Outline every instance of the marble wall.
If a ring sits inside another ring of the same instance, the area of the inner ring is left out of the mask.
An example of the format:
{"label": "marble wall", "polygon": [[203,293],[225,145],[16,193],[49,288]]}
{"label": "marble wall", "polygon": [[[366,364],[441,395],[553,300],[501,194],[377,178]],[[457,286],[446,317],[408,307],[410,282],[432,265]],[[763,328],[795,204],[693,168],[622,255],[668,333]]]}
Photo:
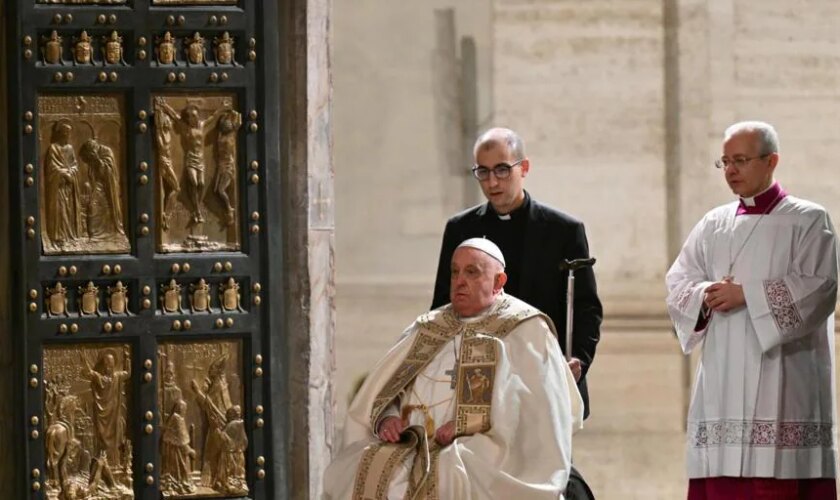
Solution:
{"label": "marble wall", "polygon": [[718,172],[706,167],[720,154],[721,133],[731,122],[748,119],[760,119],[775,124],[780,136],[781,161],[776,176],[791,194],[823,204],[835,218],[840,212],[840,185],[831,181],[834,160],[840,152],[840,144],[834,139],[840,120],[840,33],[836,28],[840,19],[840,4],[829,0],[802,2],[771,0],[757,3],[746,0],[680,0],[678,10],[679,29],[678,91],[680,95],[677,110],[681,129],[678,141],[682,149],[682,214],[680,233],[685,234],[708,207],[731,198]]}
{"label": "marble wall", "polygon": [[440,90],[440,61],[435,52],[435,9],[454,8],[457,34],[475,37],[479,51],[479,126],[511,126],[522,134],[533,167],[525,185],[538,199],[585,220],[608,319],[664,315],[664,274],[688,231],[707,209],[732,198],[712,161],[719,155],[722,131],[729,123],[744,119],[763,119],[775,124],[781,136],[782,162],[776,174],[791,193],[824,204],[832,214],[840,213],[840,184],[827,182],[840,147],[833,137],[840,124],[840,4],[831,0],[802,2],[733,0],[486,0],[395,3],[382,0],[365,0],[335,4],[335,64],[336,261],[338,289],[429,295],[444,221],[449,215],[472,204],[451,196],[452,183],[463,183],[464,160],[440,132],[454,129]]}
{"label": "marble wall", "polygon": [[[690,229],[709,208],[733,199],[714,163],[725,127],[738,119],[762,119],[775,123],[781,136],[782,161],[776,175],[792,194],[823,204],[835,218],[840,217],[840,183],[833,182],[833,163],[840,155],[840,143],[834,139],[840,124],[840,4],[832,0],[785,0],[484,0],[396,3],[383,0],[338,1],[334,8],[334,87],[337,322],[339,381],[356,376],[364,366],[342,356],[341,345],[364,337],[347,318],[365,316],[383,332],[376,333],[386,344],[429,303],[443,224],[458,202],[447,195],[451,182],[462,182],[462,160],[455,160],[440,130],[453,130],[440,94],[441,68],[436,48],[436,9],[454,8],[456,36],[474,36],[478,49],[478,115],[481,129],[494,124],[515,128],[523,135],[533,167],[525,185],[538,198],[586,221],[608,325],[666,325],[663,276]],[[416,308],[399,316],[382,308],[358,311],[342,310],[342,296],[404,298]]]}
{"label": "marble wall", "polygon": [[[660,362],[644,365],[654,379],[664,366],[671,371],[667,423],[672,454],[665,465],[681,470],[681,401],[686,371],[665,319],[663,276],[689,230],[708,209],[733,199],[714,164],[725,126],[742,119],[762,119],[775,124],[780,134],[782,159],[776,175],[792,195],[814,200],[840,219],[840,186],[832,169],[840,152],[840,35],[840,3],[832,0],[481,0],[412,2],[361,0],[334,4],[334,80],[336,268],[336,399],[339,426],[353,381],[365,372],[430,301],[443,223],[456,209],[450,186],[463,180],[443,131],[452,130],[440,90],[441,70],[435,48],[435,9],[454,8],[457,34],[474,36],[478,46],[479,126],[504,125],[521,132],[533,167],[525,185],[536,198],[585,220],[605,309],[604,358],[593,366],[591,388],[596,406],[606,404],[614,375],[639,364],[631,355],[658,353]],[[642,485],[632,468],[640,459],[614,449],[618,434],[640,440],[627,448],[661,457],[661,444],[644,448],[663,436],[648,428],[616,429],[615,422],[639,425],[642,409],[630,396],[594,413],[581,461],[592,460],[586,471],[601,491],[640,491],[638,498],[672,498],[684,488],[681,475],[666,486],[653,480]]]}
{"label": "marble wall", "polygon": [[454,10],[457,46],[462,36],[471,36],[477,42],[479,119],[488,124],[492,99],[490,56],[492,17],[491,0],[433,0],[421,2],[390,2],[386,0],[356,0],[334,4],[334,117],[335,131],[337,280],[340,287],[360,287],[410,288],[431,298],[431,287],[445,218],[463,206],[461,199],[451,197],[453,183],[461,183],[470,165],[464,165],[463,154],[451,132],[459,126],[441,118],[453,112],[445,94],[459,84],[445,72],[437,46],[440,10]]}
{"label": "marble wall", "polygon": [[662,310],[663,283],[666,258],[666,223],[664,173],[664,101],[663,32],[661,0],[599,0],[583,2],[557,1],[528,2],[499,0],[494,5],[494,70],[495,122],[515,129],[523,136],[533,168],[525,184],[537,198],[585,221],[592,253],[599,260],[595,267],[606,314],[641,314]]}

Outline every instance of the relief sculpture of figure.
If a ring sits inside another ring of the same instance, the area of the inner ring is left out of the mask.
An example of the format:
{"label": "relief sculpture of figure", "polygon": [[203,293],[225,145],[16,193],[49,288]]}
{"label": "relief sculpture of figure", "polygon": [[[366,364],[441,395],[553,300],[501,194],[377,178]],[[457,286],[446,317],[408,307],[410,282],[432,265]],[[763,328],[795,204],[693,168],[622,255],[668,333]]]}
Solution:
{"label": "relief sculpture of figure", "polygon": [[47,479],[50,487],[57,487],[65,482],[68,475],[68,460],[71,455],[70,451],[81,445],[75,434],[75,424],[74,420],[78,402],[78,398],[65,396],[58,399],[55,404],[55,412],[50,424],[47,428],[45,437],[46,443],[46,453]]}
{"label": "relief sculpture of figure", "polygon": [[59,404],[68,396],[69,390],[69,386],[65,381],[63,375],[58,374],[50,380],[45,380],[44,385],[44,389],[45,399],[44,403],[47,425],[54,423],[59,420]]}
{"label": "relief sculpture of figure", "polygon": [[237,132],[242,123],[241,113],[233,110],[227,110],[221,117],[218,123],[217,152],[217,167],[214,191],[222,200],[227,210],[227,223],[230,227],[236,223],[236,213],[227,191],[231,186],[235,187],[236,171],[236,146]]}
{"label": "relief sculpture of figure", "polygon": [[183,495],[194,493],[196,489],[190,479],[192,469],[191,460],[195,458],[195,451],[190,445],[190,436],[185,418],[188,403],[179,399],[175,404],[170,414],[166,417],[161,429],[162,433],[161,439],[162,473],[161,480],[164,490],[171,493]]}
{"label": "relief sculpture of figure", "polygon": [[215,489],[228,494],[245,494],[248,490],[245,475],[245,461],[244,454],[248,441],[239,405],[235,405],[227,409],[226,416],[227,422],[224,429],[224,444],[219,469],[219,475]]}
{"label": "relief sculpture of figure", "polygon": [[191,383],[198,405],[203,411],[207,422],[206,435],[203,451],[202,484],[208,487],[218,490],[223,480],[223,456],[227,448],[228,439],[225,430],[227,423],[227,411],[233,406],[225,373],[228,355],[223,353],[208,366],[208,376],[201,385],[194,379]]}
{"label": "relief sculpture of figure", "polygon": [[45,437],[47,480],[45,485],[48,493],[46,498],[54,498],[50,493],[55,492],[64,500],[85,497],[73,496],[79,489],[75,486],[84,481],[79,475],[88,471],[91,461],[90,453],[84,448],[78,432],[84,433],[85,426],[77,421],[85,418],[83,406],[77,395],[69,394],[69,386],[62,375],[58,374],[50,382],[45,382],[47,423]]}
{"label": "relief sculpture of figure", "polygon": [[199,107],[189,102],[179,115],[163,98],[156,98],[155,103],[157,108],[165,113],[177,124],[184,154],[184,165],[188,182],[186,188],[193,207],[192,221],[195,225],[204,222],[204,218],[201,208],[201,201],[204,194],[206,162],[204,152],[206,133],[219,117],[230,110],[230,103],[225,103],[224,107],[218,109],[207,119],[201,119]]}
{"label": "relief sculpture of figure", "polygon": [[111,466],[120,466],[123,462],[120,449],[125,441],[126,417],[127,405],[124,383],[131,377],[129,352],[124,353],[124,365],[127,370],[115,370],[115,355],[110,349],[102,352],[95,366],[91,368],[86,357],[82,357],[86,366],[81,371],[82,378],[89,380],[93,405],[93,418],[96,440],[96,455],[101,457],[104,451],[104,457]]}
{"label": "relief sculpture of figure", "polygon": [[87,214],[87,220],[88,236],[92,239],[107,238],[114,235],[125,235],[122,212],[119,173],[114,154],[111,148],[99,142],[95,139],[90,139],[83,144],[80,150],[81,159],[89,165],[89,174],[90,190]]}
{"label": "relief sculpture of figure", "polygon": [[173,167],[171,149],[173,124],[169,114],[158,110],[155,114],[157,166],[159,170],[159,176],[161,183],[160,190],[162,209],[162,229],[165,231],[169,229],[169,221],[171,216],[172,206],[180,190],[180,184]]}
{"label": "relief sculpture of figure", "polygon": [[72,124],[67,120],[60,120],[52,126],[51,143],[46,153],[44,169],[46,192],[45,208],[46,214],[46,232],[52,244],[62,250],[67,245],[72,245],[79,237],[82,231],[82,226],[79,185],[78,177],[79,171],[74,148],[70,141],[72,132]]}
{"label": "relief sculpture of figure", "polygon": [[175,369],[175,363],[167,359],[167,355],[162,351],[158,353],[160,354],[161,362],[165,362],[165,367],[163,377],[163,386],[161,406],[163,412],[165,416],[174,411],[174,406],[182,399],[183,395],[181,388],[177,385]]}

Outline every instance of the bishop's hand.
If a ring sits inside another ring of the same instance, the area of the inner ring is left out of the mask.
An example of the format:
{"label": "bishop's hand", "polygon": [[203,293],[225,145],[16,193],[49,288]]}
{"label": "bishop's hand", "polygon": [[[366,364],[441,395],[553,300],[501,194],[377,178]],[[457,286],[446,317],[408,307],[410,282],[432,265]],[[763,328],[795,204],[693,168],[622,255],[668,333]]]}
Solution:
{"label": "bishop's hand", "polygon": [[720,281],[711,285],[705,289],[704,303],[712,310],[722,312],[727,312],[745,306],[746,303],[742,285],[733,281],[729,276]]}
{"label": "bishop's hand", "polygon": [[384,441],[395,443],[400,440],[400,435],[405,428],[405,426],[401,418],[394,416],[390,416],[385,418],[381,421],[377,432],[377,436]]}
{"label": "bishop's hand", "polygon": [[435,433],[435,441],[442,446],[446,446],[452,443],[455,437],[455,421],[450,421],[445,424],[437,429]]}

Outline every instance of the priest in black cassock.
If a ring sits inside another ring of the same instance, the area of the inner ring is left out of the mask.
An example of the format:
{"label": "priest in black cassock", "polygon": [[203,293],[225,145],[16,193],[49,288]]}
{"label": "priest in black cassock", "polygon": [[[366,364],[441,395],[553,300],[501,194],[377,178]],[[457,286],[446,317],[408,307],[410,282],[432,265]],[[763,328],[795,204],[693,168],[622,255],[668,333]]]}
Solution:
{"label": "priest in black cassock", "polygon": [[[450,294],[450,263],[454,250],[464,240],[474,237],[485,237],[500,247],[507,260],[505,292],[526,302],[548,315],[557,327],[561,349],[565,349],[567,273],[560,270],[560,264],[567,259],[585,258],[590,255],[583,222],[536,201],[524,189],[523,184],[530,167],[521,138],[511,129],[493,128],[480,135],[474,146],[475,166],[471,169],[488,201],[454,216],[447,222],[444,233],[432,305],[433,309],[448,303]],[[586,374],[593,360],[600,335],[602,307],[597,294],[595,279],[591,267],[575,271],[575,299],[573,319],[573,342],[570,367],[577,381],[584,404],[584,419],[589,413],[589,401],[586,380]]]}

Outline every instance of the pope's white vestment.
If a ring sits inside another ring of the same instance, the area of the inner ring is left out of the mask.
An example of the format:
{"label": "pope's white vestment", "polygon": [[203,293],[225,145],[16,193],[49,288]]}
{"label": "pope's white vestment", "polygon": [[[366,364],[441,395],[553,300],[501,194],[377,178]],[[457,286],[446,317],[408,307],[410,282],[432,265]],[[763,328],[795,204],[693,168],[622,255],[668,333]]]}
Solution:
{"label": "pope's white vestment", "polygon": [[[423,315],[406,330],[400,340],[372,370],[350,406],[344,429],[342,448],[325,473],[325,498],[333,500],[426,498],[431,499],[561,499],[571,468],[571,436],[582,420],[582,404],[573,377],[560,350],[549,319],[518,299],[501,293],[487,311],[473,318],[458,318],[448,305]],[[384,444],[373,431],[386,416],[404,414],[416,429],[429,428],[429,434],[449,421],[457,421],[458,438],[443,448],[424,436],[426,446],[419,445],[387,460],[373,454],[378,449],[398,449]],[[420,480],[422,469],[426,462],[428,473]],[[457,375],[457,383],[452,380],[453,367]]]}
{"label": "pope's white vestment", "polygon": [[[738,201],[712,210],[696,225],[667,275],[668,309],[684,352],[702,348],[688,419],[687,464],[690,479],[727,476],[796,479],[835,477],[834,318],[838,277],[836,236],[826,210],[813,203],[787,195],[762,218],[760,214],[736,216]],[[728,275],[742,285],[747,306],[726,312],[712,312],[707,323],[698,322],[706,288]]]}

